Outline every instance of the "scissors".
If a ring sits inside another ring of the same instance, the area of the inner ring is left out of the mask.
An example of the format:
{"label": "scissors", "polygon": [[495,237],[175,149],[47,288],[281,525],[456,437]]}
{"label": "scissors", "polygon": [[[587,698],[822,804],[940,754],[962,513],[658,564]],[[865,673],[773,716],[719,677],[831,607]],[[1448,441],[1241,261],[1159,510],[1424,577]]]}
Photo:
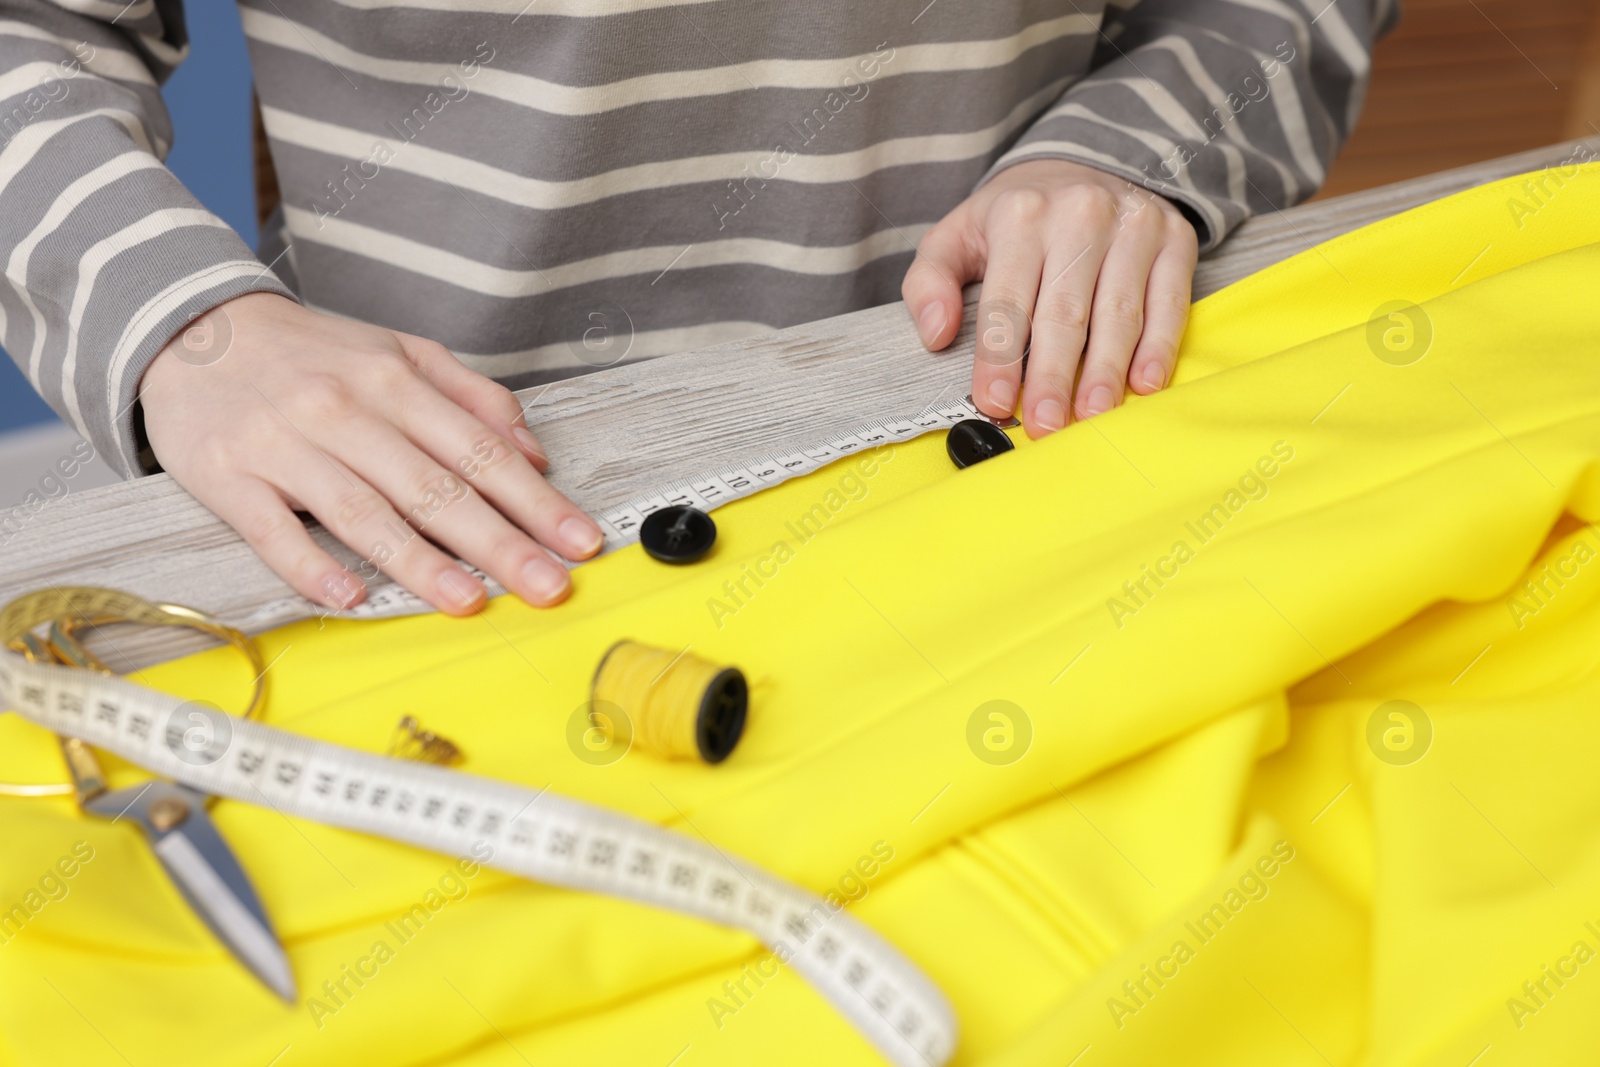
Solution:
{"label": "scissors", "polygon": [[[114,822],[125,819],[140,826],[164,870],[198,916],[245,967],[277,995],[292,1004],[297,995],[296,984],[285,953],[244,870],[211,819],[208,808],[212,797],[186,786],[158,779],[136,786],[110,791],[97,757],[81,739],[60,737],[59,741],[73,784],[53,791],[72,791],[82,812]],[[52,621],[46,639],[27,631],[14,639],[11,646],[32,661],[65,665],[109,675],[114,673],[77,639],[77,629],[122,619],[85,616],[77,619]],[[161,624],[189,626],[223,638],[246,652],[258,672],[254,695],[246,718],[260,706],[263,672],[259,655],[243,634],[193,610],[166,604],[144,606],[166,615]]]}

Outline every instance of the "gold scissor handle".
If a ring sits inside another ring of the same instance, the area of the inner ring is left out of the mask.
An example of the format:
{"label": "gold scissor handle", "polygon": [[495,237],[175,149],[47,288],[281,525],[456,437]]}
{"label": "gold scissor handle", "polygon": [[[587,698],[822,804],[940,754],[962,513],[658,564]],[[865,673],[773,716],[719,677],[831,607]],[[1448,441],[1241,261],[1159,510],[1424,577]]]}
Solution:
{"label": "gold scissor handle", "polygon": [[[102,767],[89,746],[79,738],[60,737],[59,741],[75,788],[76,799],[80,807],[108,789]],[[56,662],[109,675],[110,670],[69,634],[59,620],[51,623],[44,645]]]}
{"label": "gold scissor handle", "polygon": [[[72,783],[0,783],[0,795],[27,797],[55,796],[73,794],[80,806],[87,800],[104,792],[106,787],[102,771],[91,750],[79,739],[57,736],[63,756],[72,779]],[[18,636],[12,643],[12,647],[23,654],[30,662],[59,663],[48,646],[33,633],[29,632]]]}
{"label": "gold scissor handle", "polygon": [[51,647],[56,650],[57,634],[70,650],[61,662],[109,675],[115,673],[85,648],[77,636],[80,631],[110,623],[127,622],[149,625],[174,626],[197,630],[221,640],[243,653],[254,670],[251,699],[241,717],[254,718],[265,700],[265,666],[259,650],[253,641],[240,631],[198,610],[175,604],[143,602],[138,613],[119,614],[107,612],[79,611],[76,618],[58,618],[51,623]]}
{"label": "gold scissor handle", "polygon": [[[150,602],[127,593],[92,587],[72,587],[32,593],[0,609],[0,640],[33,662],[62,664],[109,675],[114,673],[78,640],[78,631],[110,623],[123,622],[195,629],[221,639],[243,653],[254,670],[251,698],[243,717],[253,718],[264,704],[266,670],[259,650],[247,635],[202,612],[180,605]],[[107,790],[103,771],[89,746],[77,738],[59,738],[73,783],[0,783],[0,796],[38,797],[74,794],[80,804]],[[42,641],[31,628],[48,620],[48,638]]]}

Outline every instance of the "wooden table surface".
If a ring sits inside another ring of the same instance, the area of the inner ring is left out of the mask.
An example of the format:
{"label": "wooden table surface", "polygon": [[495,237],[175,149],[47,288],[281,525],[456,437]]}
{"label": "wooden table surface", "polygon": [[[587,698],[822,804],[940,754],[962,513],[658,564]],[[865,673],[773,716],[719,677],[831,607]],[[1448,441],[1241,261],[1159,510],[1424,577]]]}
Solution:
{"label": "wooden table surface", "polygon": [[[915,413],[937,401],[967,394],[974,340],[970,320],[950,350],[933,356],[923,351],[903,306],[896,303],[716,346],[598,372],[519,393],[532,425],[554,459],[549,480],[582,507],[598,514],[656,487],[813,446],[829,433]],[[25,592],[54,585],[105,585],[206,610],[234,623],[291,592],[235,534],[164,474],[58,498],[33,515],[0,554],[0,605]],[[1462,189],[1569,160],[1576,143],[1562,144],[1302,206],[1247,221],[1199,265],[1193,286],[1196,299],[1327,239]],[[204,640],[145,631],[116,637],[121,669],[190,651]],[[318,528],[315,536],[348,565],[357,558]],[[1600,150],[1600,136],[1585,143]]]}

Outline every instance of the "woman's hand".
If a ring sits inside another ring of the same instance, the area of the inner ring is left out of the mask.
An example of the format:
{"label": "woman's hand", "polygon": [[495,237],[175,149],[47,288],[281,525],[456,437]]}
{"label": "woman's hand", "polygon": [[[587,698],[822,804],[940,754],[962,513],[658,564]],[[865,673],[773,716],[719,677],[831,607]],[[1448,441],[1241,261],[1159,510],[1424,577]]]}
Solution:
{"label": "woman's hand", "polygon": [[[1167,201],[1108,173],[1067,161],[1037,160],[1011,166],[967,199],[924,236],[901,290],[925,345],[936,352],[955,338],[962,316],[961,285],[982,279],[972,396],[982,411],[999,418],[1017,413],[1032,438],[1064,428],[1072,411],[1081,420],[1120,404],[1125,384],[1141,394],[1159,391],[1170,379],[1190,303],[1190,285],[1198,254],[1195,228]],[[1027,382],[1021,383],[1023,352],[1028,351]]]}
{"label": "woman's hand", "polygon": [[444,347],[424,339],[321,315],[274,294],[253,293],[230,300],[190,323],[148,367],[139,385],[146,432],[157,459],[188,491],[241,534],[271,568],[303,596],[333,608],[348,608],[363,599],[365,585],[316,544],[294,512],[306,510],[362,558],[362,578],[383,572],[442,611],[461,616],[478,610],[486,600],[485,587],[433,542],[483,570],[532,605],[553,605],[566,597],[571,580],[547,548],[576,561],[595,554],[603,537],[597,525],[542,478],[548,462],[511,391],[463,367]]}

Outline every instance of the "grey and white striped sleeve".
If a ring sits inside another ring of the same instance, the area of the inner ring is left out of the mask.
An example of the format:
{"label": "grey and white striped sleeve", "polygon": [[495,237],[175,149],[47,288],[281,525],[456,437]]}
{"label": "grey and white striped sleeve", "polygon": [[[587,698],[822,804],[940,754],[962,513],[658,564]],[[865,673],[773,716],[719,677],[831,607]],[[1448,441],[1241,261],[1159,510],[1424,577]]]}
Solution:
{"label": "grey and white striped sleeve", "polygon": [[0,339],[43,397],[123,473],[139,473],[131,414],[139,380],[148,363],[186,322],[223,301],[252,290],[290,294],[225,223],[203,208],[162,164],[173,134],[158,87],[188,51],[180,0],[0,0],[0,253],[7,283],[0,287]]}
{"label": "grey and white striped sleeve", "polygon": [[1397,0],[1133,0],[1121,9],[1110,6],[1090,74],[1070,87],[993,166],[983,180],[1021,161],[1044,158],[1068,159],[1111,172],[1175,201],[1197,225],[1202,251],[1214,247],[1245,217],[1298,203],[1316,191],[1360,112],[1370,71],[1371,46],[1398,18]]}

